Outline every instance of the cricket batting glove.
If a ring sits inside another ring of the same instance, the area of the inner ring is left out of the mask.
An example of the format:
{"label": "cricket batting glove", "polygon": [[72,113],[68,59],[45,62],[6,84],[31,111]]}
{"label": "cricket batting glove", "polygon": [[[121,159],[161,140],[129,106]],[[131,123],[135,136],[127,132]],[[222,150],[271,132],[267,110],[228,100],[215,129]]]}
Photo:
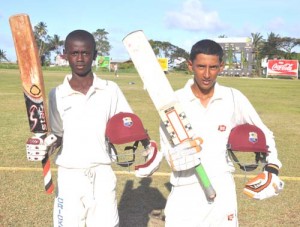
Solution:
{"label": "cricket batting glove", "polygon": [[142,178],[151,176],[159,167],[161,161],[163,156],[161,152],[159,152],[157,148],[157,144],[155,141],[151,140],[149,145],[142,153],[142,155],[146,157],[146,162],[143,164],[135,166],[135,176],[138,177]]}
{"label": "cricket batting glove", "polygon": [[268,164],[264,169],[264,171],[254,178],[247,182],[243,191],[246,195],[250,197],[255,199],[260,200],[266,199],[271,197],[276,196],[282,191],[284,187],[284,182],[278,178],[278,168],[277,166],[272,164]]}
{"label": "cricket batting glove", "polygon": [[27,159],[30,161],[42,161],[45,157],[48,152],[48,154],[49,156],[53,154],[55,150],[56,146],[54,146],[55,142],[56,142],[57,138],[54,134],[49,134],[45,139],[41,138],[46,134],[34,134],[36,135],[32,137],[27,140],[26,147]]}
{"label": "cricket batting glove", "polygon": [[201,145],[203,141],[200,137],[189,141],[186,141],[170,149],[166,152],[165,157],[168,163],[172,169],[174,171],[178,171],[187,170],[192,168],[200,164],[200,157]]}

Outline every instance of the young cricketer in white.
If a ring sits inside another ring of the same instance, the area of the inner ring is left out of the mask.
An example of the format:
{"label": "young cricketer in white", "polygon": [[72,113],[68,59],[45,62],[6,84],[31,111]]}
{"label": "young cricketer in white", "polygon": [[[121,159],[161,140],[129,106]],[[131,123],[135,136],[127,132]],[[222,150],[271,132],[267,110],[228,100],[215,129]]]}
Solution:
{"label": "young cricketer in white", "polygon": [[68,35],[65,42],[65,48],[64,52],[70,65],[72,73],[66,76],[62,84],[51,90],[49,97],[49,115],[51,128],[51,132],[57,137],[57,144],[53,144],[44,148],[44,142],[41,138],[41,144],[36,152],[27,152],[29,160],[35,160],[42,159],[43,149],[48,152],[61,145],[56,157],[55,161],[58,167],[58,174],[56,196],[54,205],[53,222],[53,226],[105,226],[107,227],[118,226],[119,222],[115,189],[116,189],[116,177],[111,167],[111,159],[107,151],[105,141],[105,136],[106,124],[111,117],[120,112],[132,112],[130,107],[119,87],[114,82],[100,79],[92,71],[92,63],[96,56],[97,52],[94,38],[92,34],[83,30],[75,30]]}
{"label": "young cricketer in white", "polygon": [[[216,192],[216,197],[213,203],[208,202],[201,186],[190,163],[186,165],[185,160],[191,160],[191,158],[182,158],[181,163],[179,167],[180,171],[174,171],[174,167],[172,157],[168,154],[172,154],[174,149],[170,145],[168,136],[161,127],[160,131],[161,137],[161,151],[163,151],[168,162],[173,169],[170,181],[172,185],[172,189],[167,201],[165,211],[167,227],[224,226],[238,226],[237,205],[236,190],[233,176],[234,168],[233,164],[228,157],[226,146],[231,129],[238,125],[247,123],[258,126],[265,134],[269,152],[267,158],[267,165],[263,168],[263,173],[259,175],[253,180],[247,183],[247,194],[256,199],[264,199],[278,194],[279,190],[283,188],[283,182],[278,179],[278,170],[282,166],[280,161],[278,160],[273,133],[266,127],[249,101],[241,92],[235,89],[223,86],[217,83],[217,76],[224,69],[223,55],[223,51],[220,45],[211,40],[203,40],[198,42],[192,47],[188,64],[189,69],[193,72],[194,78],[189,80],[184,87],[176,92],[178,98],[192,126],[195,133],[195,138],[199,137],[203,139],[202,149],[200,154],[191,152],[184,152],[195,156],[195,160],[199,157]],[[259,186],[262,190],[255,190]],[[269,178],[268,180],[268,173],[271,173]]]}

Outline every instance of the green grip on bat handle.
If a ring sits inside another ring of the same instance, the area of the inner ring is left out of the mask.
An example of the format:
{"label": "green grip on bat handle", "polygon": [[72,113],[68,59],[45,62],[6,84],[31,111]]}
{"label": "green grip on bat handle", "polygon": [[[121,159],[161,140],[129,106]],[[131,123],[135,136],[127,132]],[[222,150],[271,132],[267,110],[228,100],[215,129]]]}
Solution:
{"label": "green grip on bat handle", "polygon": [[199,164],[199,165],[195,167],[195,172],[198,179],[199,180],[204,192],[207,199],[209,203],[212,203],[214,200],[216,196],[216,193],[210,181],[202,164]]}

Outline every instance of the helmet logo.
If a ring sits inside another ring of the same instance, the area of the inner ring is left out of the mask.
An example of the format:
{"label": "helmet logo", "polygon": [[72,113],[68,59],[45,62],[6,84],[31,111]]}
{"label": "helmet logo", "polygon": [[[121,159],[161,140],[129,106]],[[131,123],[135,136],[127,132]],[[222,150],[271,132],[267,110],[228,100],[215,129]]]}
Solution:
{"label": "helmet logo", "polygon": [[249,142],[253,143],[253,144],[258,142],[258,137],[256,132],[249,132]]}
{"label": "helmet logo", "polygon": [[124,117],[123,120],[123,125],[126,127],[131,127],[133,125],[133,121],[132,121],[131,117]]}
{"label": "helmet logo", "polygon": [[226,126],[224,125],[219,125],[218,127],[218,131],[224,132],[225,130],[226,132]]}

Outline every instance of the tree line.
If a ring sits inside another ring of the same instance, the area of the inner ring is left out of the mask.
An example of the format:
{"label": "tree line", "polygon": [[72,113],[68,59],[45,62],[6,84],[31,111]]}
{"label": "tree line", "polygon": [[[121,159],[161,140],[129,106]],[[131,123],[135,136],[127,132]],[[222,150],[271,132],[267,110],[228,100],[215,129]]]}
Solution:
{"label": "tree line", "polygon": [[[265,40],[260,33],[251,33],[253,44],[254,61],[255,63],[254,67],[256,70],[260,70],[260,61],[267,56],[271,59],[275,58],[280,59],[295,59],[300,60],[300,55],[293,50],[300,45],[300,39],[291,37],[282,37],[278,34],[271,32]],[[50,64],[51,53],[62,54],[64,40],[61,39],[59,35],[55,34],[53,36],[49,35],[46,23],[40,22],[32,28],[33,30],[41,59],[42,65]],[[179,57],[187,59],[189,55],[189,52],[169,42],[150,40],[149,41],[157,57],[166,57],[172,62]],[[97,29],[93,34],[95,38],[98,54],[102,56],[109,56],[112,47],[108,39],[109,33],[104,29]],[[4,61],[8,61],[5,50],[0,49],[0,62]],[[220,35],[219,38],[226,38],[226,35]]]}

